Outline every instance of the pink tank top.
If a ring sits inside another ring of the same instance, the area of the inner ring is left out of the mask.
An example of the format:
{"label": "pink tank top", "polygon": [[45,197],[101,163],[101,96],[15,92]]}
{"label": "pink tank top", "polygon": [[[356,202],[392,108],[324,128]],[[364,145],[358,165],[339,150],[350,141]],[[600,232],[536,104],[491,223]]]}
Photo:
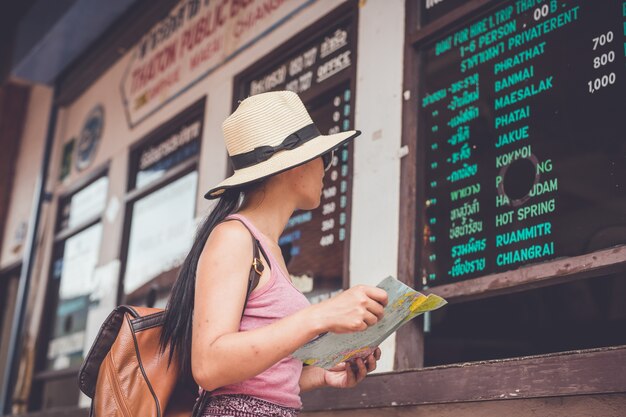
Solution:
{"label": "pink tank top", "polygon": [[[239,219],[248,226],[252,233],[259,241],[269,258],[271,275],[267,283],[251,293],[240,324],[240,331],[250,330],[268,325],[284,317],[292,314],[310,305],[306,297],[297,289],[293,285],[288,277],[284,273],[267,246],[268,238],[244,217],[238,214],[234,214],[227,217]],[[246,394],[287,407],[301,408],[299,381],[303,366],[301,361],[291,357],[286,357],[265,371],[258,375],[240,383],[225,386],[213,391],[212,395],[237,394]]]}

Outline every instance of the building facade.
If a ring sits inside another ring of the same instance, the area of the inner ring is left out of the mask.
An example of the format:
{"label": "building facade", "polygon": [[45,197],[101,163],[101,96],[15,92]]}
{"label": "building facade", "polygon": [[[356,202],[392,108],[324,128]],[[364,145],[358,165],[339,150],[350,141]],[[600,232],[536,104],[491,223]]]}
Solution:
{"label": "building facade", "polygon": [[220,126],[242,98],[267,91],[288,89],[299,93],[322,134],[357,128],[364,133],[351,145],[341,148],[325,180],[321,206],[317,210],[294,213],[279,242],[294,283],[315,303],[355,284],[376,284],[389,274],[420,290],[445,296],[450,305],[409,323],[383,343],[379,372],[350,391],[322,390],[304,395],[305,411],[322,415],[529,415],[618,416],[626,407],[626,271],[626,144],[622,122],[626,89],[626,2],[445,0],[436,1],[224,0],[165,0],[136,3],[123,12],[47,84],[31,85],[14,156],[6,161],[15,167],[5,214],[0,263],[2,297],[2,364],[5,414],[88,415],[89,399],[77,389],[76,374],[104,318],[119,303],[163,307],[197,227],[212,207],[202,194],[231,173]]}

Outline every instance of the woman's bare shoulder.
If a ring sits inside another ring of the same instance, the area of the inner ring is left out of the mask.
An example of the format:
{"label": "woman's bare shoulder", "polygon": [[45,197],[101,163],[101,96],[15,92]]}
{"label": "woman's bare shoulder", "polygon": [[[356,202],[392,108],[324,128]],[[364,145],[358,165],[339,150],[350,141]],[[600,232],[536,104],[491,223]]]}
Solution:
{"label": "woman's bare shoulder", "polygon": [[233,256],[244,256],[249,253],[252,257],[252,238],[248,229],[239,221],[232,220],[222,222],[215,226],[211,232],[203,250],[202,256],[220,257],[227,255],[229,258]]}

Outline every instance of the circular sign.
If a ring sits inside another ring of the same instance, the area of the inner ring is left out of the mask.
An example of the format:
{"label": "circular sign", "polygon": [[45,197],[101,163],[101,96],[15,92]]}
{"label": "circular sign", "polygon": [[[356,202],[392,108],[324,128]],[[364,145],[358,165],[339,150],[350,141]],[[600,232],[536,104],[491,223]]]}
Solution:
{"label": "circular sign", "polygon": [[76,155],[76,168],[80,171],[88,167],[92,162],[102,135],[104,120],[104,109],[102,105],[98,105],[88,114],[77,144]]}

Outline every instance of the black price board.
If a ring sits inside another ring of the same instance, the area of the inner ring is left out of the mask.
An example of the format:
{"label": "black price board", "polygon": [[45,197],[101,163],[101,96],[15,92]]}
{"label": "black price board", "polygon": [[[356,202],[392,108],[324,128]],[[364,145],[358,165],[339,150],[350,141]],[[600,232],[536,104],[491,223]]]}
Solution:
{"label": "black price board", "polygon": [[[284,47],[276,48],[287,52],[261,61],[236,78],[237,100],[267,91],[288,90],[299,93],[314,122],[322,134],[331,134],[353,129],[354,99],[353,82],[355,62],[355,30],[353,14],[337,19],[328,19],[311,32],[299,36]],[[320,207],[310,211],[295,211],[278,241],[290,273],[298,285],[312,302],[319,301],[344,288],[344,284],[347,280],[347,265],[352,167],[352,143],[337,148],[332,168],[325,174]]]}
{"label": "black price board", "polygon": [[434,21],[452,11],[458,7],[468,3],[468,0],[416,0],[420,2],[420,17],[421,25],[424,26]]}
{"label": "black price board", "polygon": [[418,239],[421,243],[419,275],[424,285],[434,286],[505,271],[555,258],[581,255],[626,242],[626,1],[518,0],[502,2],[488,12],[469,17],[466,22],[420,49],[418,121],[418,144],[424,155],[423,169],[419,178],[422,189],[418,204],[421,228]]}
{"label": "black price board", "polygon": [[[316,210],[295,212],[279,240],[290,274],[307,279],[313,279],[313,289],[307,294],[310,298],[326,295],[343,288],[344,262],[347,249],[346,241],[348,230],[348,215],[351,184],[351,159],[352,149],[350,145],[344,145],[336,150],[331,169],[325,174],[320,206]],[[307,105],[313,119],[321,132],[336,131],[338,126],[342,131],[351,129],[352,95],[349,85],[343,85]]]}

